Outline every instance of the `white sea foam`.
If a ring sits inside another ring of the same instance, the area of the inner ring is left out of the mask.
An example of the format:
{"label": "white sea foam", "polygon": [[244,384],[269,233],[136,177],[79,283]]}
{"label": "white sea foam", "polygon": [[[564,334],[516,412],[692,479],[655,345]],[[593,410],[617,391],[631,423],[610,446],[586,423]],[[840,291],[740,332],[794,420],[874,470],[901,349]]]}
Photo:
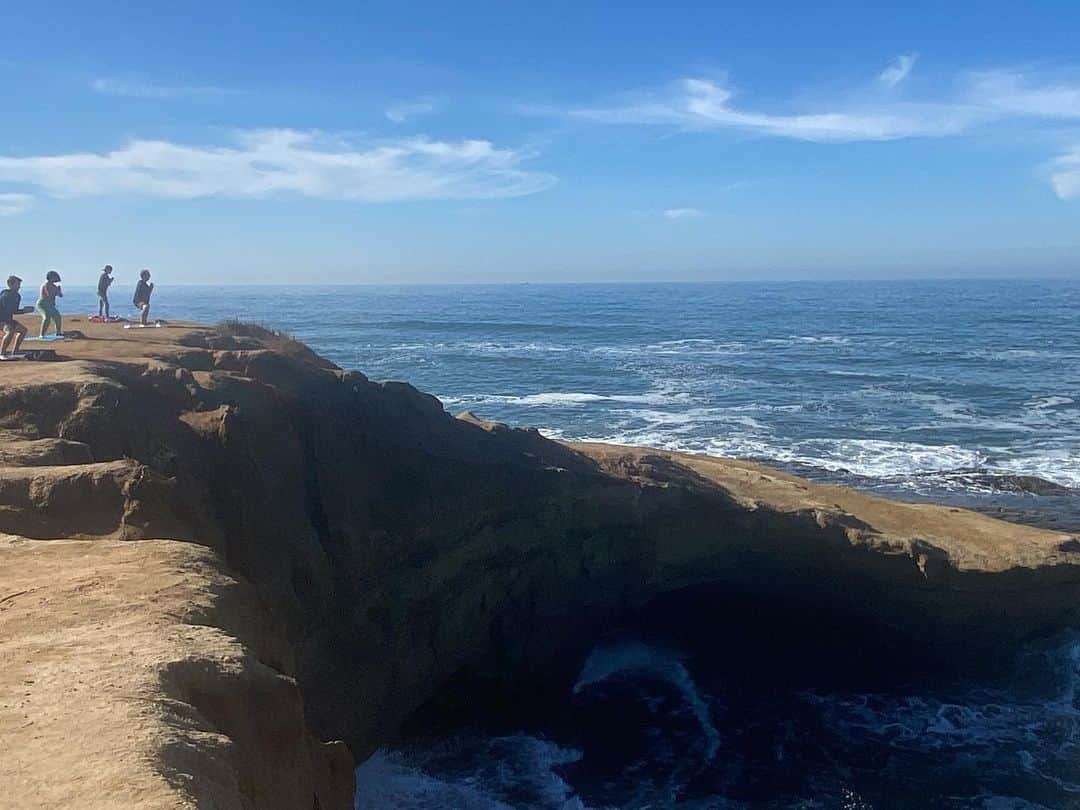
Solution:
{"label": "white sea foam", "polygon": [[753,430],[765,430],[765,426],[748,414],[747,409],[711,408],[700,407],[681,410],[661,410],[636,408],[632,409],[612,409],[611,414],[624,419],[624,424],[637,424],[641,422],[647,423],[635,429],[625,428],[623,434],[628,436],[634,433],[655,433],[661,431],[667,431],[680,437],[684,434],[707,430],[729,429],[733,426]]}
{"label": "white sea foam", "polygon": [[509,805],[484,795],[482,791],[469,784],[459,784],[431,776],[408,764],[401,753],[378,751],[356,769],[357,790],[354,805],[357,810],[382,810],[386,808],[398,808],[402,810],[440,810],[451,807],[467,810],[514,810]]}
{"label": "white sea foam", "polygon": [[955,445],[933,445],[872,439],[811,439],[794,444],[794,449],[784,454],[790,456],[779,460],[813,465],[832,471],[841,471],[869,477],[893,477],[974,468],[982,464],[986,458],[980,452]]}
{"label": "white sea foam", "polygon": [[692,677],[678,654],[634,641],[599,645],[589,654],[573,688],[574,694],[579,694],[589,687],[602,682],[619,673],[645,672],[660,678],[673,686],[681,695],[699,723],[706,740],[706,760],[713,760],[720,746],[720,735],[712,721],[708,706]]}
{"label": "white sea foam", "polygon": [[1074,398],[1066,396],[1047,396],[1034,399],[1026,403],[1026,407],[1038,410],[1054,408],[1060,406],[1074,403]]}
{"label": "white sea foam", "polygon": [[713,339],[685,339],[665,341],[649,344],[640,347],[641,352],[659,355],[714,356],[734,355],[741,354],[747,351],[747,344],[737,341],[720,341]]}
{"label": "white sea foam", "polygon": [[683,437],[670,431],[643,429],[617,432],[603,437],[581,437],[580,440],[616,444],[634,444],[662,449],[727,457],[755,458],[816,467],[833,472],[844,472],[872,478],[890,478],[939,472],[977,469],[984,465],[985,457],[982,452],[953,445],[933,445],[860,438],[852,439],[829,439],[821,438],[779,443],[770,437],[750,433],[732,434],[710,438]]}
{"label": "white sea foam", "polygon": [[617,403],[651,405],[665,405],[689,401],[690,395],[684,392],[657,391],[641,394],[601,394],[586,392],[565,392],[553,391],[522,395],[486,395],[480,394],[463,397],[443,397],[442,401],[457,404],[468,403],[477,407],[485,405],[507,405],[529,407],[579,407],[600,403]]}
{"label": "white sea foam", "polygon": [[1067,449],[1046,449],[1034,454],[1021,454],[1011,458],[999,459],[992,466],[992,471],[1010,474],[1032,476],[1071,488],[1080,488],[1080,455]]}
{"label": "white sea foam", "polygon": [[1035,447],[1028,450],[1002,447],[970,448],[952,444],[937,445],[866,438],[820,438],[797,440],[772,437],[767,426],[751,419],[742,422],[740,430],[710,435],[694,435],[706,419],[733,425],[739,422],[711,412],[707,418],[698,413],[690,416],[647,411],[635,414],[647,422],[644,426],[622,428],[603,435],[584,435],[564,429],[544,429],[543,434],[555,439],[648,447],[657,449],[727,457],[759,459],[778,463],[803,465],[833,472],[886,481],[919,489],[932,485],[939,488],[975,492],[995,492],[994,485],[973,482],[967,474],[1031,476],[1067,487],[1080,489],[1080,456],[1065,447]]}
{"label": "white sea foam", "polygon": [[761,341],[766,344],[779,346],[786,345],[806,344],[843,345],[848,345],[850,341],[849,337],[834,335],[813,335],[809,336],[797,335],[793,335],[785,338],[766,338]]}
{"label": "white sea foam", "polygon": [[[984,772],[998,766],[1012,767],[1013,762],[1070,795],[1080,794],[1080,773],[1074,768],[1080,739],[1080,714],[1076,702],[1080,663],[1080,637],[1074,633],[1028,650],[1017,668],[1021,680],[1010,688],[979,688],[950,695],[851,693],[803,693],[802,698],[820,709],[827,726],[850,738],[868,738],[884,742],[892,749],[917,752],[945,762],[954,757],[969,763],[978,763]],[[989,797],[985,807],[1038,807],[1028,802],[1010,803],[1007,796]],[[1030,672],[1040,673],[1039,686],[1029,678]]]}
{"label": "white sea foam", "polygon": [[404,753],[384,750],[377,752],[357,768],[356,810],[444,810],[449,807],[464,810],[512,810],[524,806],[538,810],[588,810],[554,768],[580,759],[580,752],[562,748],[549,741],[531,735],[517,734],[484,739],[472,738],[443,741],[438,747],[410,755]]}

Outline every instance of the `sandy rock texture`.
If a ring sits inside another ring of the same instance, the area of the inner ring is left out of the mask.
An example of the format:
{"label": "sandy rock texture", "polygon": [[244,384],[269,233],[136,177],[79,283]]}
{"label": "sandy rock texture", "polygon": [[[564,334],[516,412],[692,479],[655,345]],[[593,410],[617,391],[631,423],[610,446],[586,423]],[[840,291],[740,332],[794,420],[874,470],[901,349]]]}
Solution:
{"label": "sandy rock texture", "polygon": [[218,556],[205,547],[168,540],[34,540],[7,535],[0,538],[0,567],[4,592],[0,594],[0,734],[6,751],[0,759],[0,806],[18,808],[214,807],[219,808],[269,808],[350,807],[353,788],[353,762],[344,744],[321,744],[308,733],[297,683],[271,663],[282,641],[267,634],[248,589],[224,573]]}

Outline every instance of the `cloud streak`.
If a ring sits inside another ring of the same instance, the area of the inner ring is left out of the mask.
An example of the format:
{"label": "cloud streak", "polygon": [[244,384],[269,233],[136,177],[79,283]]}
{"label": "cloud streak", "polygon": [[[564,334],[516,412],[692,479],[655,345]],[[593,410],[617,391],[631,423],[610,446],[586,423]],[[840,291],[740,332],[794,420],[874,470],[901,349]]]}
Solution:
{"label": "cloud streak", "polygon": [[556,183],[553,176],[521,168],[526,155],[511,149],[502,149],[485,140],[441,141],[418,137],[375,142],[361,142],[317,131],[270,129],[238,131],[229,146],[196,146],[156,140],[135,140],[112,152],[23,157],[0,157],[0,182],[25,186],[60,199],[119,194],[132,194],[171,199],[218,197],[250,199],[292,194],[311,198],[374,203],[434,199],[484,199],[514,197],[540,192]]}
{"label": "cloud streak", "polygon": [[909,75],[919,55],[914,53],[899,55],[896,60],[882,71],[879,75],[879,81],[885,86],[889,88],[895,87],[905,80]]}
{"label": "cloud streak", "polygon": [[436,112],[440,105],[439,101],[433,97],[425,97],[413,100],[396,102],[387,107],[384,113],[387,119],[396,124],[401,124],[411,119]]}
{"label": "cloud streak", "polygon": [[699,209],[693,208],[671,208],[663,211],[663,216],[669,220],[676,221],[694,219],[700,218],[704,216],[704,212]]}
{"label": "cloud streak", "polygon": [[227,95],[229,91],[216,86],[194,86],[166,85],[140,79],[108,77],[100,77],[93,80],[90,84],[91,89],[98,94],[144,99],[164,100],[177,98],[210,97]]}
{"label": "cloud streak", "polygon": [[1071,200],[1080,198],[1080,143],[1056,159],[1053,164],[1051,176],[1051,183],[1057,196],[1063,200]]}
{"label": "cloud streak", "polygon": [[684,78],[673,83],[663,93],[649,95],[624,105],[572,109],[569,114],[574,118],[609,124],[665,125],[692,130],[739,129],[764,135],[819,142],[883,141],[914,137],[941,137],[961,133],[979,113],[978,109],[964,105],[901,103],[847,109],[839,108],[809,113],[770,113],[737,107],[733,102],[735,94],[726,82],[700,78]]}
{"label": "cloud streak", "polygon": [[33,201],[32,195],[21,193],[0,193],[0,216],[13,216],[22,213],[32,205]]}
{"label": "cloud streak", "polygon": [[[915,53],[901,55],[878,75],[876,85],[854,89],[849,95],[806,111],[764,110],[737,103],[735,91],[725,78],[685,77],[653,91],[624,96],[606,104],[555,109],[535,107],[532,112],[603,124],[666,127],[674,130],[704,132],[739,131],[761,136],[821,143],[893,141],[902,139],[955,137],[992,124],[1015,122],[1026,127],[1022,131],[1036,138],[1046,138],[1045,126],[1080,121],[1080,80],[1075,73],[1054,75],[1019,69],[1002,69],[957,74],[939,97],[913,101],[890,92],[909,78],[918,57]],[[1079,147],[1074,147],[1053,162],[1051,181],[1056,194],[1064,200],[1080,197],[1077,185]]]}
{"label": "cloud streak", "polygon": [[1072,83],[1060,80],[1041,81],[1027,72],[999,70],[973,73],[968,78],[969,85],[968,94],[973,101],[1003,116],[1033,117],[1056,119],[1080,119],[1080,80]]}

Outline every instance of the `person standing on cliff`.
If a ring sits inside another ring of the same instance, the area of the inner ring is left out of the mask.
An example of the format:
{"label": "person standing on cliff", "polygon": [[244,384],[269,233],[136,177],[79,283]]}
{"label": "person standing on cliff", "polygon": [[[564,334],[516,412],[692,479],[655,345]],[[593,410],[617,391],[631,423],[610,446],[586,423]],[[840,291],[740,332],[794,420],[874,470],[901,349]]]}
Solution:
{"label": "person standing on cliff", "polygon": [[140,279],[137,283],[133,300],[134,305],[141,311],[140,323],[144,325],[147,324],[150,307],[150,298],[154,288],[154,284],[149,281],[151,276],[150,272],[145,269],[140,272]]}
{"label": "person standing on cliff", "polygon": [[60,284],[61,278],[58,272],[51,269],[47,274],[45,283],[41,286],[37,308],[43,317],[39,337],[44,338],[50,323],[55,323],[55,333],[57,337],[62,336],[61,325],[61,317],[56,305],[56,299],[64,296]]}
{"label": "person standing on cliff", "polygon": [[27,328],[17,321],[14,316],[18,314],[30,314],[34,309],[30,307],[22,308],[20,290],[22,280],[14,275],[7,278],[7,288],[0,293],[0,328],[3,334],[0,344],[0,357],[7,356],[10,347],[12,355],[18,352],[24,339],[28,332]]}
{"label": "person standing on cliff", "polygon": [[99,317],[103,317],[107,321],[110,317],[110,307],[108,297],[108,289],[114,280],[111,276],[113,269],[111,265],[106,265],[103,269],[99,278],[97,289],[99,301]]}

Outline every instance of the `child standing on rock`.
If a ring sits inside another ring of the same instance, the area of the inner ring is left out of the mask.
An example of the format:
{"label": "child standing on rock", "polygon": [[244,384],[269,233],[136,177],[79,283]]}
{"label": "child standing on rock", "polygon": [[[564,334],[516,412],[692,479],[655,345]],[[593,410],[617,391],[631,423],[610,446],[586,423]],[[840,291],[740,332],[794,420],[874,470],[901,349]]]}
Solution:
{"label": "child standing on rock", "polygon": [[108,289],[114,280],[111,276],[113,269],[111,265],[106,265],[103,269],[99,278],[97,289],[97,293],[99,298],[99,317],[103,317],[107,322],[110,318],[110,309],[108,297]]}
{"label": "child standing on rock", "polygon": [[56,305],[56,298],[64,296],[60,285],[61,279],[59,273],[52,269],[47,273],[45,283],[41,286],[39,299],[37,307],[43,317],[39,337],[44,338],[50,322],[54,323],[56,336],[62,336],[61,325],[61,317]]}
{"label": "child standing on rock", "polygon": [[150,309],[150,297],[154,288],[154,284],[149,281],[151,275],[149,271],[145,269],[140,272],[140,279],[137,283],[133,300],[134,305],[141,311],[141,316],[140,323],[146,326]]}

